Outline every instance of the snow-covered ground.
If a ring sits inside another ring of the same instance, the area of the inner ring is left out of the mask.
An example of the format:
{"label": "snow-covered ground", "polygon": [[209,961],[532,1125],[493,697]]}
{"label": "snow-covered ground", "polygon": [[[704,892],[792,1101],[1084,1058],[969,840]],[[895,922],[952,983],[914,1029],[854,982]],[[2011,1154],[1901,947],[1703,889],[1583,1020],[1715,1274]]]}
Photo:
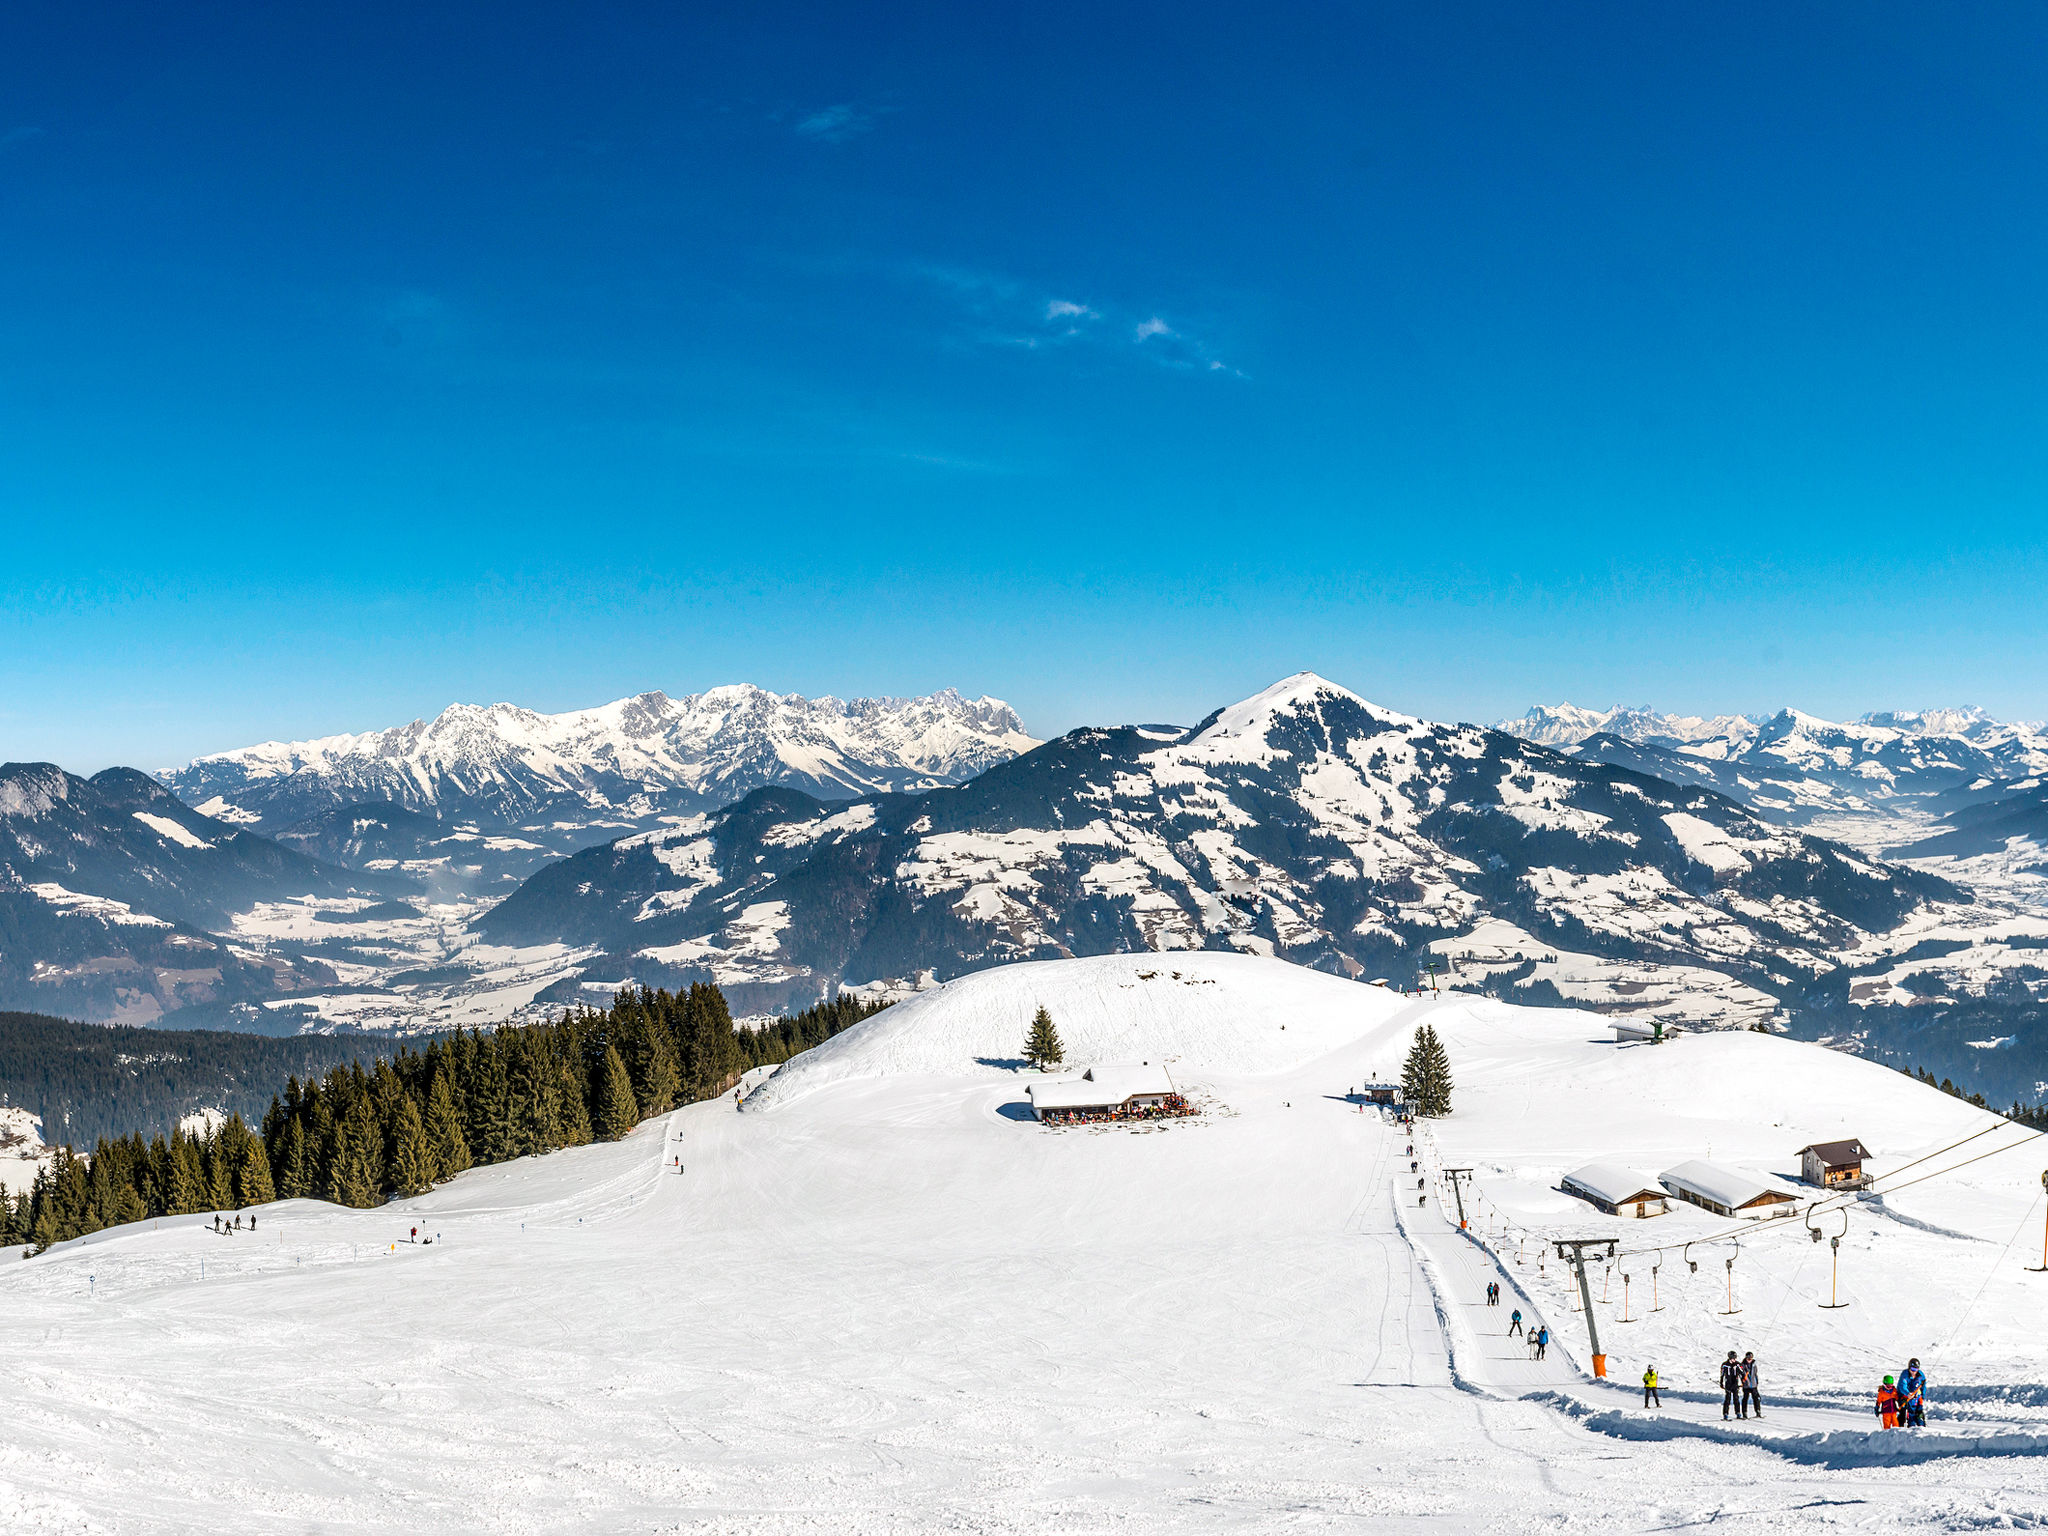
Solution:
{"label": "snow-covered ground", "polygon": [[0,1106],[0,1193],[10,1196],[19,1195],[31,1186],[38,1172],[52,1157],[51,1149],[45,1146],[41,1138],[42,1123],[39,1117],[17,1106]]}
{"label": "snow-covered ground", "polygon": [[[1668,1258],[1653,1320],[1621,1323],[1619,1276],[1599,1316],[1621,1382],[1653,1356],[1674,1389],[1659,1416],[1574,1370],[1581,1332],[1551,1263],[1499,1266],[1444,1218],[1428,1168],[1474,1166],[1488,1224],[1665,1246],[1726,1226],[1695,1210],[1623,1224],[1553,1192],[1556,1172],[1592,1155],[1648,1167],[1704,1155],[1782,1174],[1808,1139],[1861,1135],[1882,1174],[1991,1120],[1870,1064],[1776,1038],[1726,1033],[1618,1049],[1594,1016],[1463,1000],[1408,1000],[1253,957],[1205,956],[1061,962],[1004,968],[922,997],[845,1034],[747,1100],[692,1106],[619,1142],[473,1172],[429,1196],[363,1213],[292,1201],[260,1211],[256,1231],[220,1238],[193,1218],[97,1236],[0,1273],[12,1346],[0,1360],[0,1527],[12,1531],[928,1531],[1957,1529],[2037,1525],[2048,1494],[2048,1426],[2033,1419],[2048,1373],[2030,1245],[2039,1241],[2039,1155],[2027,1146],[1851,1213],[1842,1311],[1819,1311],[1827,1271],[1794,1221],[1745,1234],[1734,1318],[1714,1309],[1723,1243],[1685,1280]],[[1059,1021],[1070,1052],[1159,1050],[1209,1110],[1191,1122],[1046,1130],[1028,1120],[1013,1058],[1040,1002]],[[1456,1113],[1417,1144],[1351,1097],[1355,1085],[1393,1068],[1421,1018],[1443,1032],[1459,1082]],[[1724,1443],[1717,1410],[1685,1395],[1731,1344],[1764,1358],[1769,1434]],[[1912,1351],[1930,1368],[1942,1439],[1866,1431],[1861,1395]],[[1536,1365],[1479,1295],[1496,1274],[1556,1328],[1561,1348]],[[1632,1309],[1645,1303],[1646,1258],[1632,1254]],[[1909,1461],[1917,1449],[2004,1451]]]}

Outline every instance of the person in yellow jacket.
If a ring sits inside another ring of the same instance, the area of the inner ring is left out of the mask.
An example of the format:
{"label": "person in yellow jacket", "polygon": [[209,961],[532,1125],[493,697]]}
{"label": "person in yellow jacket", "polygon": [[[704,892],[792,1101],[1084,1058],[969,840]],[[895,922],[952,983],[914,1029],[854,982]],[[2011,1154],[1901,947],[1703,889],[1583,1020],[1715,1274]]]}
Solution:
{"label": "person in yellow jacket", "polygon": [[1652,1365],[1645,1372],[1642,1379],[1644,1390],[1644,1404],[1646,1408],[1654,1405],[1661,1408],[1661,1398],[1659,1389],[1657,1369]]}

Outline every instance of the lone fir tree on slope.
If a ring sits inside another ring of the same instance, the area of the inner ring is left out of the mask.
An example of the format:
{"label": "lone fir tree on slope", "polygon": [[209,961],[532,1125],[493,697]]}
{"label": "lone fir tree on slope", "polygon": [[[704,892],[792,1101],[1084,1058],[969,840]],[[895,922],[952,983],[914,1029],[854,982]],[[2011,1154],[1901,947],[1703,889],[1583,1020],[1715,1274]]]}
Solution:
{"label": "lone fir tree on slope", "polygon": [[1042,1005],[1036,1012],[1023,1052],[1026,1064],[1043,1071],[1064,1061],[1063,1046],[1049,1013]]}
{"label": "lone fir tree on slope", "polygon": [[1403,1097],[1414,1114],[1426,1117],[1439,1117],[1450,1113],[1453,1082],[1447,1053],[1439,1037],[1431,1025],[1424,1023],[1419,1027],[1403,1067],[1402,1077]]}

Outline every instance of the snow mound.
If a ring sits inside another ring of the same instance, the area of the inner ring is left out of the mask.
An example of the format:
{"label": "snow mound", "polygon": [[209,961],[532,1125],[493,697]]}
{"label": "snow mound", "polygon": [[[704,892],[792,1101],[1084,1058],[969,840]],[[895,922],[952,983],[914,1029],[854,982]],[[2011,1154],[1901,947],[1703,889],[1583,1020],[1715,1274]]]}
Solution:
{"label": "snow mound", "polygon": [[777,1106],[837,1082],[888,1076],[983,1076],[1014,1071],[1035,1009],[1046,1007],[1060,1033],[1069,1070],[1100,1062],[1153,1061],[1195,1071],[1254,1077],[1291,1070],[1371,1033],[1411,1003],[1398,994],[1266,957],[1224,952],[1180,952],[1017,963],[968,975],[903,1002],[792,1060],[747,1098],[748,1109]]}

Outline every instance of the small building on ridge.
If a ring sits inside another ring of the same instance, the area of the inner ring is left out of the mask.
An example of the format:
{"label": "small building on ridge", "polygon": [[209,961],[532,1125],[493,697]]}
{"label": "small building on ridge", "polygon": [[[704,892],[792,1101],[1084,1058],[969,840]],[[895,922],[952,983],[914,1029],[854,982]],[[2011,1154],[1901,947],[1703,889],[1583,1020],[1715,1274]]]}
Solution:
{"label": "small building on ridge", "polygon": [[1814,1144],[1801,1149],[1802,1176],[1807,1183],[1829,1188],[1862,1189],[1871,1182],[1863,1171],[1863,1162],[1870,1155],[1857,1138],[1850,1139]]}

